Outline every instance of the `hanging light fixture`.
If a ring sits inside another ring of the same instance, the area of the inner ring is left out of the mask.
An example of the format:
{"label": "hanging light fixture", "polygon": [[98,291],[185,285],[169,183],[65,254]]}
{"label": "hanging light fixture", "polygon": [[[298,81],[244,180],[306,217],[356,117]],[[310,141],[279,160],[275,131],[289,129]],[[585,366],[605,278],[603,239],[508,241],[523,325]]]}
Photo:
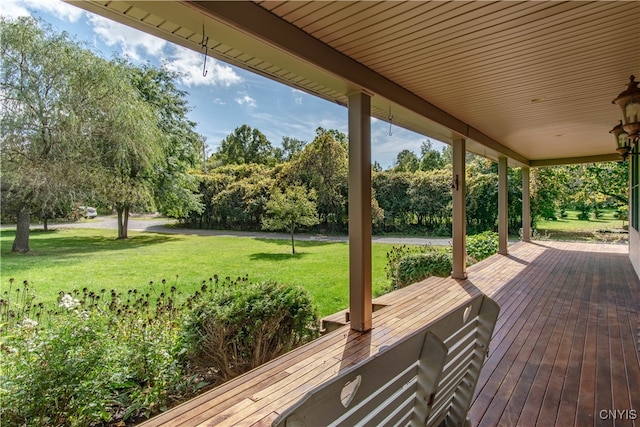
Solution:
{"label": "hanging light fixture", "polygon": [[640,140],[640,92],[639,83],[635,81],[635,76],[631,75],[627,89],[619,94],[617,98],[612,101],[612,103],[619,105],[622,111],[622,120],[610,131],[616,139],[617,146],[616,150],[621,156],[624,161],[629,154],[637,155],[638,151],[636,147]]}
{"label": "hanging light fixture", "polygon": [[620,106],[622,110],[622,125],[624,130],[635,144],[640,138],[640,88],[638,87],[639,83],[635,81],[635,77],[631,74],[629,83],[627,89],[618,95],[618,97],[611,102]]}
{"label": "hanging light fixture", "polygon": [[631,151],[631,142],[628,133],[624,130],[623,126],[622,121],[619,121],[619,124],[614,127],[609,133],[612,133],[616,139],[617,146],[616,151],[621,155],[623,162]]}

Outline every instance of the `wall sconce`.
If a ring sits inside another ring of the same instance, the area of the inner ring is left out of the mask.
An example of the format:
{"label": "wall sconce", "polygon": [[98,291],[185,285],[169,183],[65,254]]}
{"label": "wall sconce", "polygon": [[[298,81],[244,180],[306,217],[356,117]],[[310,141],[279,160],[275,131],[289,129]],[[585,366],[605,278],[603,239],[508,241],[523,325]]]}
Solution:
{"label": "wall sconce", "polygon": [[619,94],[617,98],[611,102],[618,105],[622,108],[622,121],[609,132],[615,135],[617,146],[616,151],[619,152],[624,160],[630,154],[638,155],[638,151],[633,149],[633,145],[637,145],[640,139],[640,92],[639,83],[635,81],[635,78],[632,74],[627,89]]}
{"label": "wall sconce", "polygon": [[617,146],[616,150],[621,156],[623,161],[627,159],[625,158],[630,154],[632,149],[631,144],[631,139],[628,134],[623,127],[622,121],[619,121],[619,124],[614,127],[609,133],[612,133],[616,139]]}

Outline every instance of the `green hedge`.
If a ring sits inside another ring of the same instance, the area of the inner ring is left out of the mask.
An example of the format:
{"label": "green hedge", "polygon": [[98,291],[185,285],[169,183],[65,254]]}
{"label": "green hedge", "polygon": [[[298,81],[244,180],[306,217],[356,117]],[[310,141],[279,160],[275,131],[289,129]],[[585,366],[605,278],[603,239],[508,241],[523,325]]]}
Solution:
{"label": "green hedge", "polygon": [[401,260],[398,265],[398,271],[397,275],[398,279],[396,286],[399,288],[421,281],[428,277],[433,276],[446,277],[450,275],[452,270],[452,259],[450,254],[441,252],[433,252],[422,254],[412,254],[408,255]]}
{"label": "green hedge", "polygon": [[499,238],[498,233],[490,231],[486,231],[472,236],[468,236],[466,242],[467,255],[473,259],[470,261],[480,261],[498,252],[499,244]]}
{"label": "green hedge", "polygon": [[446,277],[450,275],[452,268],[452,256],[450,251],[439,250],[427,245],[418,247],[402,245],[404,246],[394,247],[387,254],[387,265],[386,267],[387,277],[390,281],[390,286],[383,291],[395,290],[420,281],[430,276],[434,276]]}

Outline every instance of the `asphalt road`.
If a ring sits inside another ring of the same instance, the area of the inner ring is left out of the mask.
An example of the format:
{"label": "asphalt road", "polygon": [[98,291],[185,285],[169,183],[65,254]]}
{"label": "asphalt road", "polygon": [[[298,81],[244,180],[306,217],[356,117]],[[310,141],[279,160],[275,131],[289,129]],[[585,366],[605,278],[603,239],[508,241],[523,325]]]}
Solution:
{"label": "asphalt road", "polygon": [[[232,231],[226,230],[207,230],[180,228],[173,226],[176,222],[170,219],[150,216],[132,216],[129,220],[129,231],[135,231],[159,233],[210,236],[224,236],[257,238],[280,239],[286,240],[290,239],[290,235],[286,233]],[[382,243],[446,246],[451,244],[451,238],[430,238],[391,236],[373,236],[371,241]],[[68,223],[50,224],[49,228],[78,228],[117,229],[117,216],[100,216],[94,219],[83,220],[75,223]],[[347,236],[317,234],[295,234],[295,240],[312,241],[341,242],[349,241]],[[31,228],[42,228],[41,224],[32,224]],[[3,228],[11,228],[3,224]]]}

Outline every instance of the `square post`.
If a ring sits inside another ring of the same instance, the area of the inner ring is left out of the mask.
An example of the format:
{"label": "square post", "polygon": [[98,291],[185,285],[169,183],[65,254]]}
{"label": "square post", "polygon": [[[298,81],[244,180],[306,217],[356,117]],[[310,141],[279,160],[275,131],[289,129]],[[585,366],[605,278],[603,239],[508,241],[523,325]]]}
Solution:
{"label": "square post", "polygon": [[508,171],[507,158],[502,156],[498,160],[498,224],[499,244],[499,248],[498,252],[503,255],[508,255],[508,248],[507,250],[508,243]]}
{"label": "square post", "polygon": [[371,164],[370,95],[361,92],[348,95],[349,137],[349,171],[348,175],[349,227],[349,256],[350,320],[351,328],[357,331],[369,331],[372,327],[372,300],[371,209]]}
{"label": "square post", "polygon": [[452,225],[453,237],[453,269],[451,275],[454,279],[467,279],[466,264],[466,158],[466,140],[462,138],[453,139],[452,147],[453,175],[452,190],[453,212],[453,221]]}
{"label": "square post", "polygon": [[522,167],[522,233],[522,237],[523,241],[527,242],[531,241],[531,223],[530,200],[530,171],[529,167]]}

